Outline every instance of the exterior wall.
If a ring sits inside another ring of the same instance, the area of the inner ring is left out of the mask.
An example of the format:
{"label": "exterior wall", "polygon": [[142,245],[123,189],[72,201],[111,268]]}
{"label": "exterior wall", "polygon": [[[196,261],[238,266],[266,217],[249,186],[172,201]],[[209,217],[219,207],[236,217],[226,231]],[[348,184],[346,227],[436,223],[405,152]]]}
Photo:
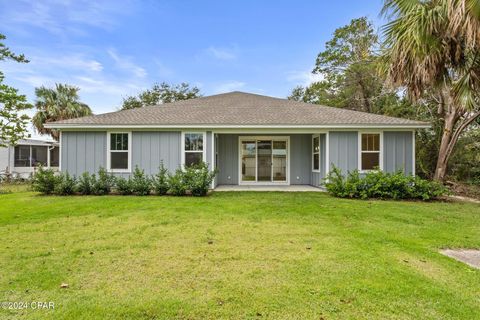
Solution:
{"label": "exterior wall", "polygon": [[406,174],[412,174],[414,165],[413,158],[413,132],[403,131],[405,132],[396,132],[384,131],[384,171],[389,172],[393,172],[401,170]]}
{"label": "exterior wall", "polygon": [[[136,166],[142,169],[149,175],[156,174],[162,160],[168,171],[174,171],[180,166],[181,158],[181,132],[147,131],[132,131],[132,148],[131,152],[132,162],[132,172]],[[78,132],[74,132],[66,131],[62,133],[61,163],[62,171],[68,172],[73,175],[78,176],[85,172],[95,173],[101,167],[107,168],[106,157],[107,152],[106,139],[106,131],[90,132],[92,131]],[[129,173],[114,173],[118,176],[129,176]]]}
{"label": "exterior wall", "polygon": [[218,177],[217,175],[218,184],[232,185],[236,185],[239,183],[238,174],[238,142],[239,134],[219,134],[218,139]]}
{"label": "exterior wall", "polygon": [[[10,162],[9,155],[9,149],[12,149],[9,147],[0,147],[0,172],[6,171],[8,167],[11,170],[12,167]],[[10,156],[10,158],[13,158],[13,156]]]}
{"label": "exterior wall", "polygon": [[106,133],[101,131],[95,132],[72,132],[67,131],[62,132],[61,143],[61,171],[66,172],[72,175],[78,176],[85,172],[95,173],[101,167],[106,168]]}
{"label": "exterior wall", "polygon": [[[254,134],[218,134],[218,179],[217,183],[227,185],[235,185],[239,184],[239,174],[238,161],[239,163],[238,144],[239,136],[257,136]],[[290,136],[290,184],[310,184],[311,176],[311,134],[295,134],[289,135],[281,134],[281,136]],[[268,134],[258,134],[269,136]]]}
{"label": "exterior wall", "polygon": [[157,173],[162,160],[164,165],[171,173],[180,167],[181,157],[181,132],[142,131],[132,131],[132,172],[136,166],[144,170],[147,175],[152,175]]}
{"label": "exterior wall", "polygon": [[340,169],[344,173],[358,169],[358,132],[354,131],[329,131],[329,169],[332,169],[332,165],[334,165]]}
{"label": "exterior wall", "polygon": [[[312,167],[310,162],[311,180],[311,185],[315,186],[319,186],[323,184],[323,180],[326,176],[326,134],[320,134],[320,172],[312,172]],[[312,149],[311,151],[312,144],[310,144],[310,149],[309,154],[310,160],[311,162],[312,160],[312,153],[311,155]]]}
{"label": "exterior wall", "polygon": [[290,184],[293,185],[297,184],[308,185],[311,183],[311,150],[312,144],[311,139],[312,139],[310,134],[304,134],[300,135],[290,135]]}

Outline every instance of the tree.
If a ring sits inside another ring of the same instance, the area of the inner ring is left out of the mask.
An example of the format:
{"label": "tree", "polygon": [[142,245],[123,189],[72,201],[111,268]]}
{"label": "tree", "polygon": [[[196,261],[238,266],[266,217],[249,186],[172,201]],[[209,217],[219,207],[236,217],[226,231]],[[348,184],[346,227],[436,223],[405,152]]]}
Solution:
{"label": "tree", "polygon": [[89,106],[79,101],[79,96],[78,94],[79,88],[65,84],[56,84],[54,88],[47,88],[43,86],[35,89],[35,93],[37,98],[35,102],[36,112],[32,119],[32,123],[37,131],[42,134],[49,134],[57,141],[59,137],[59,134],[57,130],[46,128],[43,125],[48,122],[63,120],[91,115],[92,112]]}
{"label": "tree", "polygon": [[389,20],[384,29],[385,42],[382,57],[388,82],[396,87],[404,87],[411,100],[432,99],[436,106],[436,114],[443,126],[435,171],[434,179],[443,181],[447,172],[447,164],[462,133],[480,117],[480,3],[476,0],[385,0],[383,13]]}
{"label": "tree", "polygon": [[[27,136],[27,128],[29,117],[21,112],[32,107],[32,105],[28,103],[25,95],[19,95],[18,90],[3,83],[4,79],[4,74],[0,70],[0,146],[5,146],[10,144],[15,145],[17,141]],[[3,34],[0,34],[0,61],[11,60],[21,63],[28,63],[28,61],[23,54],[17,55],[12,52],[3,42],[6,38]]]}
{"label": "tree", "polygon": [[177,101],[190,99],[200,97],[200,91],[196,86],[192,87],[187,83],[182,83],[178,85],[171,85],[164,82],[160,84],[154,84],[152,88],[142,92],[136,96],[129,96],[123,100],[122,107],[123,110],[155,105]]}
{"label": "tree", "polygon": [[305,88],[297,87],[289,98],[302,101],[368,112],[378,112],[379,106],[377,100],[384,95],[390,95],[392,99],[397,96],[390,90],[385,90],[383,79],[377,71],[377,52],[379,45],[378,37],[371,22],[365,17],[351,20],[350,24],[336,29],[331,40],[326,43],[325,50],[318,54],[313,72],[324,76],[323,80],[312,84]]}

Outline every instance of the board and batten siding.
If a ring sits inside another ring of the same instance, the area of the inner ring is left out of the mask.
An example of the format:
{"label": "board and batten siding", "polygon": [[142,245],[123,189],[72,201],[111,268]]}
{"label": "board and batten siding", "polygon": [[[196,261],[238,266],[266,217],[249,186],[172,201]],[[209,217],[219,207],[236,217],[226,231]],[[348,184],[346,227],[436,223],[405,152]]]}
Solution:
{"label": "board and batten siding", "polygon": [[401,170],[405,174],[412,174],[414,162],[413,159],[413,132],[406,131],[396,132],[385,131],[383,136],[384,144],[384,171],[389,172],[395,172]]}
{"label": "board and batten siding", "polygon": [[[146,171],[147,175],[157,174],[161,161],[163,160],[164,165],[169,171],[173,171],[180,167],[181,157],[181,132],[147,131],[132,131],[132,148],[131,152],[132,162],[132,172],[136,166]],[[62,133],[61,146],[61,170],[76,176],[80,176],[83,172],[96,173],[100,167],[107,167],[106,159],[107,151],[107,133],[104,131],[95,132],[89,131],[64,131]],[[128,173],[114,173],[118,176],[128,176]]]}
{"label": "board and batten siding", "polygon": [[343,173],[358,169],[358,132],[354,131],[330,131],[329,134],[329,170],[333,169],[333,165],[339,168]]}
{"label": "board and batten siding", "polygon": [[97,172],[100,167],[106,168],[106,132],[98,131],[89,131],[79,132],[63,131],[61,137],[61,170],[77,177],[86,172],[93,173]]}

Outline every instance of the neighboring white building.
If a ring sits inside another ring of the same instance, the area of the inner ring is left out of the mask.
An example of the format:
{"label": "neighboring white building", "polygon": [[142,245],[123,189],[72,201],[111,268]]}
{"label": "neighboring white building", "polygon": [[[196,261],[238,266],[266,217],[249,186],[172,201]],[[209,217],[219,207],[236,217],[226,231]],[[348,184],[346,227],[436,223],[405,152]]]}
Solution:
{"label": "neighboring white building", "polygon": [[10,174],[14,177],[28,178],[34,171],[40,165],[58,170],[59,164],[59,146],[58,142],[49,140],[24,139],[19,141],[16,146],[0,147],[0,175]]}

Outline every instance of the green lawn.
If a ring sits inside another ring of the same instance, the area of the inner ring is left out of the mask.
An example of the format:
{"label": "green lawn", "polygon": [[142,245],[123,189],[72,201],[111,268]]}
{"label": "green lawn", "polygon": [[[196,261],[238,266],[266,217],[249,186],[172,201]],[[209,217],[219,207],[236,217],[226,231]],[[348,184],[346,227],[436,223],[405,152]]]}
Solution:
{"label": "green lawn", "polygon": [[[55,310],[0,310],[3,319],[18,316],[35,319],[122,319],[160,319],[165,318],[198,319],[209,318],[344,319],[480,319],[480,271],[440,255],[438,249],[444,247],[480,248],[480,207],[476,204],[340,200],[321,193],[217,193],[205,198],[94,196],[54,197],[18,190],[14,193],[0,195],[0,301],[53,301]],[[60,288],[61,283],[68,283],[68,289]]]}

